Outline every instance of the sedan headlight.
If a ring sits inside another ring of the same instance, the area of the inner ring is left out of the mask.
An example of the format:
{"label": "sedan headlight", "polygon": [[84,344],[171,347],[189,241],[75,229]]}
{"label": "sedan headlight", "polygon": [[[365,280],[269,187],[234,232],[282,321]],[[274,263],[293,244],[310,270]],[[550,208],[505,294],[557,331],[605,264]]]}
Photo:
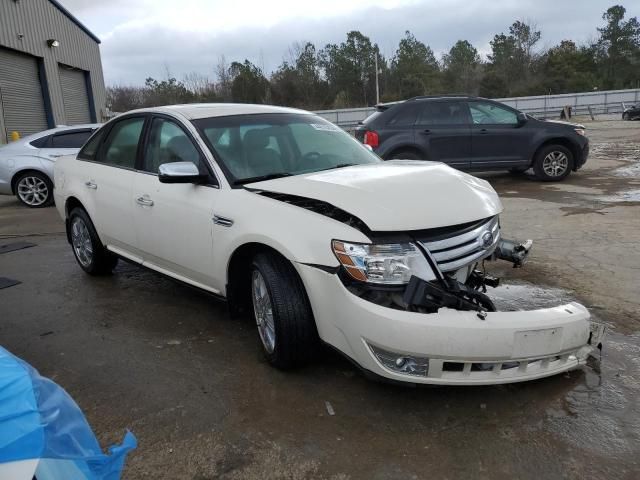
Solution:
{"label": "sedan headlight", "polygon": [[334,240],[332,244],[334,253],[343,267],[352,278],[358,281],[384,285],[400,285],[407,284],[412,276],[416,276],[425,280],[432,280],[436,278],[425,257],[413,243],[381,244],[357,244]]}

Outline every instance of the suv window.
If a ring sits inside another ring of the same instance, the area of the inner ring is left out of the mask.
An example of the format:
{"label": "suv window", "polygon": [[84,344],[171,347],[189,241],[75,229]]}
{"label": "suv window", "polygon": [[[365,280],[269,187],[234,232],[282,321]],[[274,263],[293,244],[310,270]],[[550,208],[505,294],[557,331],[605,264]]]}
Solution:
{"label": "suv window", "polygon": [[422,105],[419,103],[413,102],[402,104],[401,105],[398,112],[388,121],[387,125],[392,126],[413,126],[416,122],[419,110]]}
{"label": "suv window", "polygon": [[106,164],[120,167],[131,168],[135,167],[138,145],[145,119],[144,117],[135,117],[118,121],[111,129],[106,139],[99,161]]}
{"label": "suv window", "polygon": [[76,131],[62,133],[53,135],[50,146],[50,148],[81,148],[91,135],[92,131],[90,130],[82,130]]}
{"label": "suv window", "polygon": [[422,106],[417,124],[422,126],[437,125],[460,125],[469,123],[467,108],[465,102],[453,101],[431,101],[429,102],[422,102]]}
{"label": "suv window", "polygon": [[178,162],[191,162],[195,164],[201,172],[207,171],[202,164],[200,153],[183,129],[174,122],[163,118],[154,118],[152,125],[151,131],[144,158],[143,170],[152,173],[158,173],[159,166],[165,163]]}
{"label": "suv window", "polygon": [[474,124],[503,124],[514,125],[518,124],[517,114],[511,110],[489,102],[470,102],[469,105],[470,111]]}

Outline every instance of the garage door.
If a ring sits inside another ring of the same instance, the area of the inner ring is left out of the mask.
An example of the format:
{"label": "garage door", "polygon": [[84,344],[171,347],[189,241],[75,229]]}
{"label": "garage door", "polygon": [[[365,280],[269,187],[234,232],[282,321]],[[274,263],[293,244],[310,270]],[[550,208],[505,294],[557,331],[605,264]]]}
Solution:
{"label": "garage door", "polygon": [[89,108],[89,104],[84,71],[59,65],[59,75],[65,112],[66,122],[64,122],[68,125],[91,123],[91,116]]}
{"label": "garage door", "polygon": [[2,104],[0,124],[3,124],[5,132],[0,137],[8,138],[10,132],[16,131],[22,136],[39,132],[48,128],[37,60],[33,57],[0,48],[0,100]]}

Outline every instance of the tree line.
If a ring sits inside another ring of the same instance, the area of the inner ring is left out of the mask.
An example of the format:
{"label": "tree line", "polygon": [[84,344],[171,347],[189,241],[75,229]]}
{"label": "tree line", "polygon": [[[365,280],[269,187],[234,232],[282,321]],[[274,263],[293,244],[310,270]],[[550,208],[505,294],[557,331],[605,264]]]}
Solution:
{"label": "tree line", "polygon": [[504,32],[495,35],[490,43],[490,53],[483,59],[476,48],[467,40],[459,40],[438,59],[432,49],[407,30],[390,59],[381,55],[379,46],[359,31],[348,32],[343,43],[326,45],[319,50],[311,41],[292,44],[281,65],[269,74],[249,60],[229,62],[222,56],[214,68],[212,77],[192,72],[179,80],[167,73],[166,80],[147,78],[144,86],[113,85],[107,88],[107,103],[114,112],[121,112],[136,108],[181,103],[212,102],[268,103],[314,110],[321,109],[370,106],[376,102],[376,66],[377,62],[380,101],[391,101],[429,94],[461,93],[493,98],[640,87],[640,24],[636,16],[625,20],[626,8],[615,4],[602,15],[603,23],[595,40],[580,45],[571,40],[565,40],[546,50],[538,48],[542,35],[534,22],[517,20]]}

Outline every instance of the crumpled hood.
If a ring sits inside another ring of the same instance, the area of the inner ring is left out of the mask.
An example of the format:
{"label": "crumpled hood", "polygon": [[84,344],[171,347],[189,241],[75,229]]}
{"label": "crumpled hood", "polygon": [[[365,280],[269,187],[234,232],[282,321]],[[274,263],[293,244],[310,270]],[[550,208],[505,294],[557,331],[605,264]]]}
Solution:
{"label": "crumpled hood", "polygon": [[488,182],[436,162],[398,160],[365,165],[361,165],[247,184],[248,189],[281,193],[324,201],[359,218],[373,231],[403,231],[442,227],[469,222],[495,215],[503,210],[498,196]]}

